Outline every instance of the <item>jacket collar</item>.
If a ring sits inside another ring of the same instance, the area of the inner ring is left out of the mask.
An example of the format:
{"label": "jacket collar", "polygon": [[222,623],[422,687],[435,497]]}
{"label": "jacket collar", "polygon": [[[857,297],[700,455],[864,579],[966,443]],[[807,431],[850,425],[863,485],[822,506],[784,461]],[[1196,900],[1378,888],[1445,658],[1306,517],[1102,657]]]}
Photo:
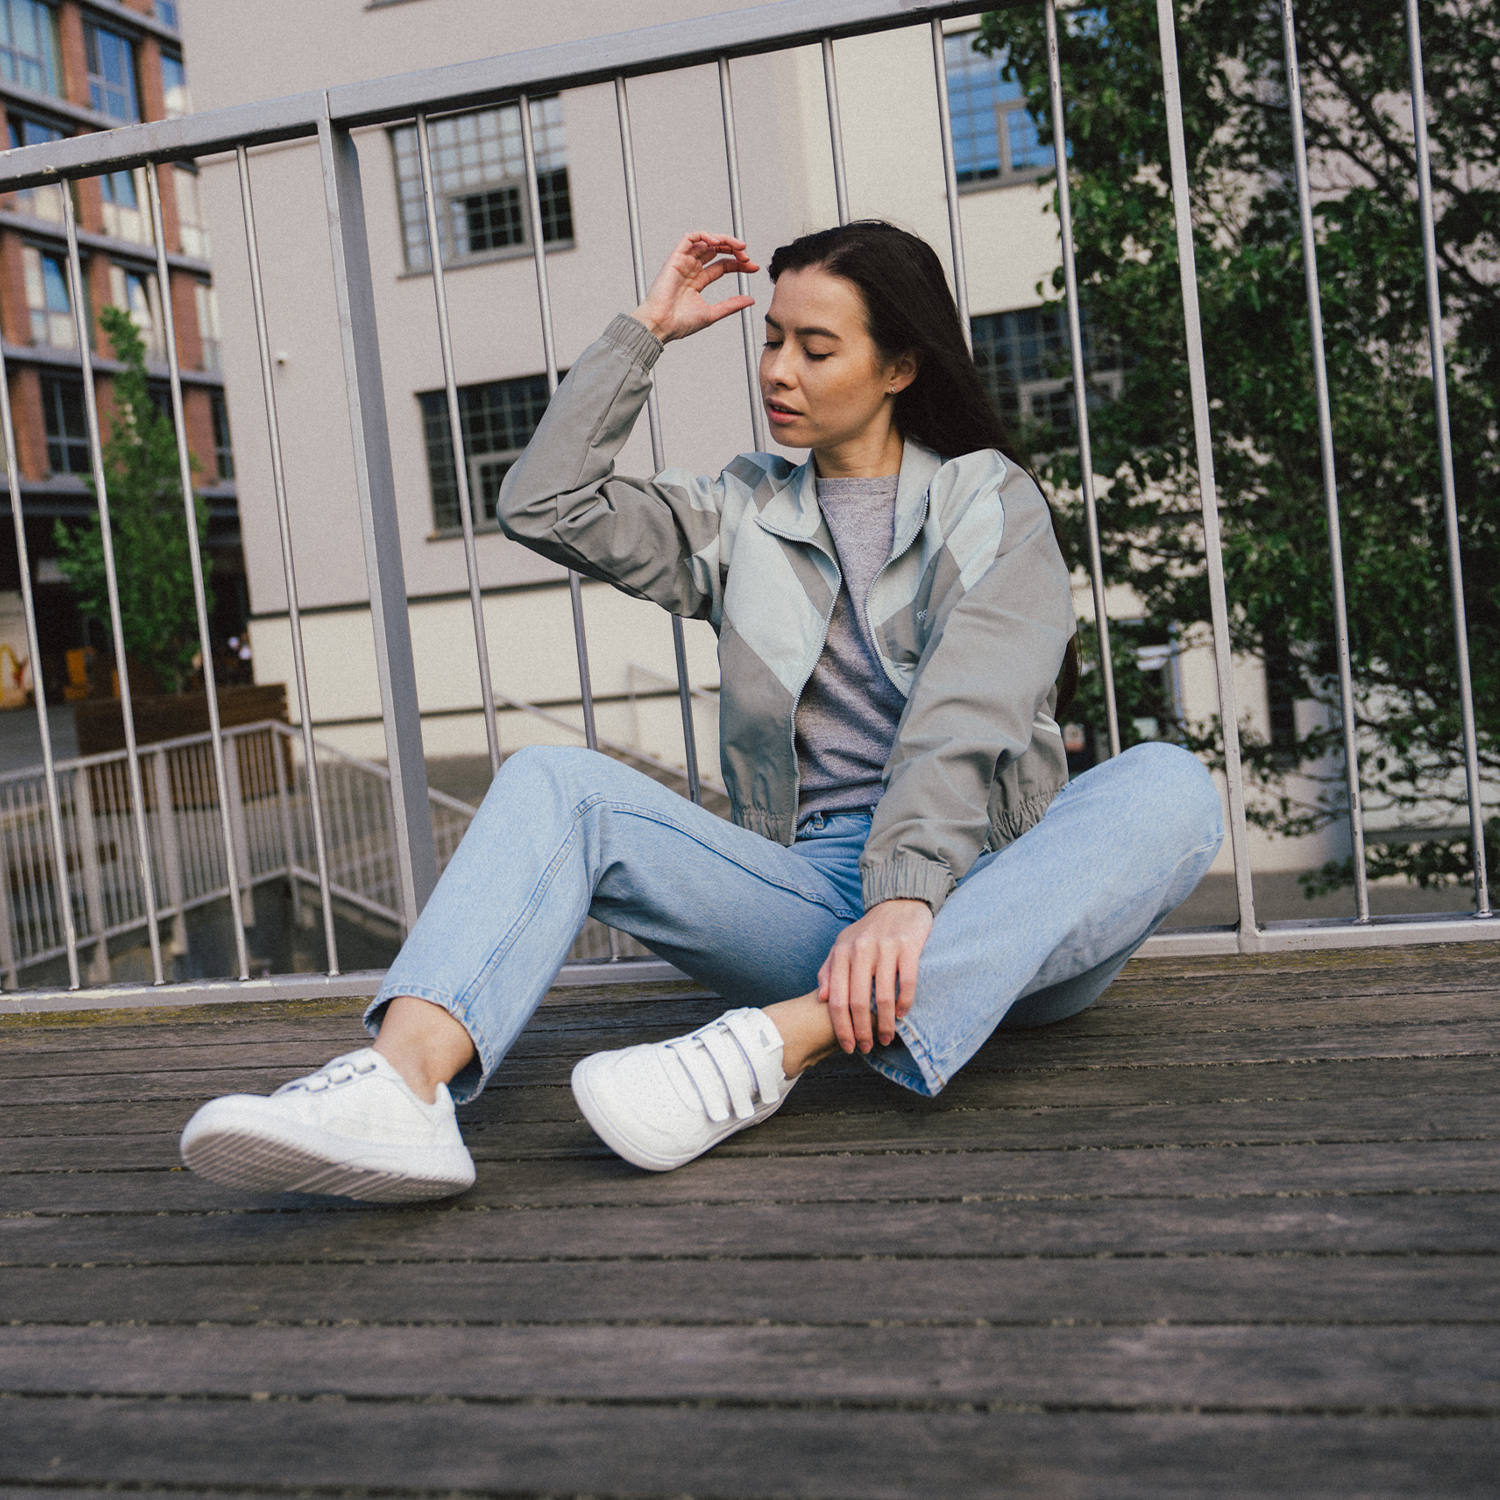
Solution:
{"label": "jacket collar", "polygon": [[[758,513],[758,522],[768,531],[791,540],[813,542],[824,522],[817,500],[815,464],[810,454],[807,460],[787,476],[783,484]],[[908,438],[904,443],[896,496],[892,557],[905,550],[925,520],[928,489],[942,462],[937,454]]]}

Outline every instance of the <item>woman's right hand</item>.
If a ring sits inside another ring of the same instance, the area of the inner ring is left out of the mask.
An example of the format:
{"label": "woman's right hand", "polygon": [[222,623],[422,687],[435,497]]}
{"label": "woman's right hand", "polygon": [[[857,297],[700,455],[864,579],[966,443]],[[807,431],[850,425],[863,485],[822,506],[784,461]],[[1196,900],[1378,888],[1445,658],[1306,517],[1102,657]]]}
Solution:
{"label": "woman's right hand", "polygon": [[745,242],[727,235],[693,232],[683,237],[666,261],[634,316],[663,343],[689,336],[738,311],[753,305],[753,297],[734,295],[712,304],[703,300],[703,290],[729,272],[755,272],[760,268],[745,255]]}

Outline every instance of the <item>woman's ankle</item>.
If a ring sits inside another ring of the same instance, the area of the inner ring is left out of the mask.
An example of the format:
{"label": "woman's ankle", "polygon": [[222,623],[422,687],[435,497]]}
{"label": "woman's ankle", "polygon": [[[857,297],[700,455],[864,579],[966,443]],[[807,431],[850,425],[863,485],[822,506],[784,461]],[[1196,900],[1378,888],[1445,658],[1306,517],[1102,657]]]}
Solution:
{"label": "woman's ankle", "polygon": [[373,1048],[395,1068],[417,1096],[429,1104],[435,1100],[437,1084],[446,1084],[475,1057],[475,1048],[467,1031],[448,1011],[430,1001],[409,995],[392,998],[385,1010]]}
{"label": "woman's ankle", "polygon": [[806,995],[764,1007],[764,1012],[775,1026],[783,1041],[782,1073],[791,1080],[828,1056],[838,1048],[827,1006],[814,991]]}

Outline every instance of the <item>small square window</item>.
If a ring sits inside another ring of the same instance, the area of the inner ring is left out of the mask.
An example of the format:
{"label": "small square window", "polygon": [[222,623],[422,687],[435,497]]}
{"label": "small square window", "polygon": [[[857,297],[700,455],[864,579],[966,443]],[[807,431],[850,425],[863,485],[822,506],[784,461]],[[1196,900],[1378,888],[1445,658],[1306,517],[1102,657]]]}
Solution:
{"label": "small square window", "polygon": [[[542,374],[465,387],[458,391],[464,455],[468,468],[470,496],[475,524],[495,520],[498,495],[504,476],[531,438],[548,404],[547,381]],[[420,393],[436,529],[453,530],[462,525],[446,392]]]}
{"label": "small square window", "polygon": [[[521,250],[532,243],[519,106],[510,106],[435,119],[429,123],[433,187],[438,205],[438,225],[445,265],[473,256]],[[561,102],[556,96],[530,102],[543,243],[555,244],[573,239],[573,223]],[[403,126],[391,131],[407,267],[424,270],[430,265],[425,207],[415,126]]]}
{"label": "small square window", "polygon": [[217,476],[222,482],[235,479],[235,470],[226,400],[222,389],[213,389],[210,396]]}
{"label": "small square window", "polygon": [[32,342],[39,345],[69,349],[77,348],[77,338],[65,261],[61,257],[28,245],[23,247],[23,266]]}

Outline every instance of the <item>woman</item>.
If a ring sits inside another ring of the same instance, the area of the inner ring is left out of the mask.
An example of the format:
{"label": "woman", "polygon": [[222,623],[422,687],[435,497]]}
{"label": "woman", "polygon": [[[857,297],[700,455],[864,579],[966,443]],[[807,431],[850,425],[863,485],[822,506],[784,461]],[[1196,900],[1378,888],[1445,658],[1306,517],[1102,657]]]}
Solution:
{"label": "woman", "polygon": [[646,482],[614,474],[662,348],[752,304],[748,296],[707,303],[701,293],[729,271],[757,271],[741,240],[698,232],[682,239],[633,317],[621,316],[575,363],[499,497],[505,532],[547,557],[716,628],[721,668],[721,762],[734,816],[728,824],[620,764],[587,750],[527,749],[510,756],[365,1017],[376,1041],[269,1096],[232,1096],[204,1105],[183,1134],[183,1158],[198,1172],[235,1185],[393,1200],[450,1194],[474,1181],[452,1108],[481,1089],[542,999],[587,912],[626,932],[739,1005],[691,1035],[585,1058],[573,1071],[574,1096],[591,1126],[619,1154],[647,1169],[670,1170],[774,1112],[806,1069],[839,1048],[926,1096],[936,1095],[998,1025],[1043,1025],[1085,1009],[1206,870],[1223,838],[1217,792],[1198,761],[1170,745],[1141,746],[1069,783],[1055,711],[1074,626],[1068,575],[1038,486],[1001,451],[1002,433],[970,358],[939,260],[922,240],[878,221],[810,234],[775,252],[759,385],[777,443],[812,452],[807,462],[744,454],[714,479],[671,469]]}

